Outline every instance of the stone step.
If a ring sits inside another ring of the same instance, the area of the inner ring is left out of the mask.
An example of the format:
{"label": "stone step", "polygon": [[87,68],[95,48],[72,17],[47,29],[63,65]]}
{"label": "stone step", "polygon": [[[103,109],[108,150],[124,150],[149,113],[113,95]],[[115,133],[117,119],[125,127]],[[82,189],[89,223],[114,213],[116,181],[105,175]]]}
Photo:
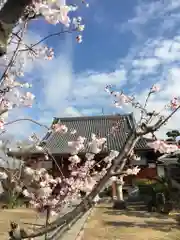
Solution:
{"label": "stone step", "polygon": [[136,202],[127,202],[128,205],[145,205],[147,204],[143,201],[140,201]]}

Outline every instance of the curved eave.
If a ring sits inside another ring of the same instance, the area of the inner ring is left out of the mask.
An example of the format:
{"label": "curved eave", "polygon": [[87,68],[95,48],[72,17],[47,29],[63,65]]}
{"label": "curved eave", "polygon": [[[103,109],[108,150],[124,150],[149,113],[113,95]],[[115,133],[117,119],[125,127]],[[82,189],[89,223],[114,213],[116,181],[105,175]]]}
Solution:
{"label": "curved eave", "polygon": [[[47,132],[46,134],[42,139],[40,143],[40,145],[43,144],[44,140],[45,141],[49,138],[52,133],[53,132]],[[58,123],[59,119],[59,118],[54,117],[54,118],[50,127],[50,130],[54,124]]]}
{"label": "curved eave", "polygon": [[7,151],[7,156],[10,157],[14,157],[18,159],[26,158],[29,157],[33,157],[31,156],[35,157],[39,157],[45,154],[43,154],[43,153],[39,151],[35,152],[23,152],[13,151],[9,151],[8,153]]}

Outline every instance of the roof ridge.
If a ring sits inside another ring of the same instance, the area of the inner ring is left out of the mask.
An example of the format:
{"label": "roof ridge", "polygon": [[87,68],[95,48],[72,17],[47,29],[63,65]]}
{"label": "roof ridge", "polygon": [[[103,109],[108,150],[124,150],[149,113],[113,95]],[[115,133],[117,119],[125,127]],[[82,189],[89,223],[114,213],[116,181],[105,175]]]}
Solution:
{"label": "roof ridge", "polygon": [[[76,123],[81,121],[85,121],[87,125],[89,119],[90,120],[98,120],[113,120],[117,122],[118,120],[122,121],[126,121],[126,124],[128,124],[130,130],[131,129],[133,128],[133,124],[132,126],[131,122],[133,119],[133,113],[127,113],[129,114],[125,114],[107,115],[89,116],[72,117],[60,118],[54,118],[52,123],[51,126],[54,124],[57,124],[58,122],[62,122],[66,125],[67,124],[71,124],[72,122],[76,122]],[[47,132],[47,134],[42,138],[41,143],[48,140],[53,134],[53,132]]]}
{"label": "roof ridge", "polygon": [[58,121],[60,120],[65,121],[83,120],[88,120],[88,119],[92,120],[105,119],[114,119],[112,118],[116,119],[119,118],[132,116],[132,113],[127,113],[129,114],[124,114],[108,115],[102,115],[90,116],[86,116],[70,117],[54,117],[55,120]]}

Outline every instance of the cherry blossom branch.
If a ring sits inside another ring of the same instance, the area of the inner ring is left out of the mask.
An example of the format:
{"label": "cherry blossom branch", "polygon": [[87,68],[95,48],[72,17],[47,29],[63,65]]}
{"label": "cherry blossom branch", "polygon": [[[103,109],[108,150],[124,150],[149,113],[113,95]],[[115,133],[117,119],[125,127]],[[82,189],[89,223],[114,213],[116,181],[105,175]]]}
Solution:
{"label": "cherry blossom branch", "polygon": [[[24,44],[26,48],[24,49],[19,49],[19,52],[27,51],[27,50],[31,51],[35,53],[33,49],[35,47],[46,40],[50,38],[55,36],[59,36],[66,33],[71,33],[77,31],[77,29],[75,28],[73,29],[68,30],[64,30],[54,33],[50,34],[43,38],[39,41],[33,44],[32,43],[29,47],[27,44],[23,43],[23,46]],[[17,34],[19,33],[12,33],[12,35],[16,36],[18,39],[22,41],[22,38]]]}
{"label": "cherry blossom branch", "polygon": [[53,155],[50,151],[45,145],[43,148],[45,152],[45,154],[49,155],[49,156],[55,164],[57,167],[63,179],[65,178],[65,177],[59,165]]}
{"label": "cherry blossom branch", "polygon": [[14,63],[18,53],[19,53],[19,49],[22,42],[23,37],[26,29],[27,23],[26,21],[23,25],[22,32],[21,30],[21,35],[19,39],[18,43],[14,52],[9,63],[8,64],[8,65],[5,70],[0,79],[0,86],[2,85],[3,81],[3,80]]}
{"label": "cherry blossom branch", "polygon": [[[144,109],[146,109],[148,102],[150,98],[152,92],[152,88],[151,88],[148,93],[147,98],[146,96],[145,102],[143,108]],[[138,126],[140,124],[144,116],[144,111],[141,111],[141,116],[139,122]],[[147,112],[146,113],[147,115]]]}
{"label": "cherry blossom branch", "polygon": [[69,30],[65,30],[58,32],[50,34],[47,36],[43,38],[39,41],[31,45],[30,48],[28,45],[26,49],[21,49],[20,52],[23,51],[28,51],[26,50],[31,49],[32,51],[33,47],[34,47],[38,45],[48,39],[52,37],[59,36],[66,33],[71,33],[75,31],[77,31],[77,29],[73,29]]}
{"label": "cherry blossom branch", "polygon": [[15,119],[17,120],[10,121],[6,123],[4,123],[4,126],[6,126],[19,122],[24,121],[28,121],[33,123],[48,130],[50,130],[50,128],[46,125],[42,124],[39,122],[30,118],[21,118],[19,119]]}
{"label": "cherry blossom branch", "polygon": [[[21,40],[21,44],[23,39],[22,38],[22,37],[19,36],[18,33],[13,33],[11,34],[17,37],[20,42]],[[28,44],[23,43],[23,46],[24,44],[27,49],[25,49],[31,51],[35,53],[33,49],[31,49],[33,48],[27,45]],[[23,49],[19,49],[19,52],[24,51]]]}
{"label": "cherry blossom branch", "polygon": [[0,110],[0,116],[9,111],[7,110],[9,109],[4,109]]}
{"label": "cherry blossom branch", "polygon": [[141,127],[142,131],[137,132],[138,136],[142,136],[148,134],[148,133],[152,133],[156,131],[164,125],[180,108],[180,103],[179,106],[172,111],[167,117],[163,119],[164,118],[160,118],[153,126],[147,126],[144,124],[141,125]]}

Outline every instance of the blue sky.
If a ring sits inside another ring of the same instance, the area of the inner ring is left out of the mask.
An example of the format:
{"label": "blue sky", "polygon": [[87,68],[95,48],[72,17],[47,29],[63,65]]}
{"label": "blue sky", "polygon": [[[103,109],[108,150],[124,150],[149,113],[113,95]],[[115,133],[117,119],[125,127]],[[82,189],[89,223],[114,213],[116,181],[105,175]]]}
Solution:
{"label": "blue sky", "polygon": [[[101,1],[95,0],[91,0],[89,8],[81,6],[74,15],[82,17],[86,26],[83,35],[83,41],[80,45],[75,42],[76,33],[68,34],[48,39],[49,40],[43,43],[55,49],[55,58],[50,62],[39,60],[29,63],[30,67],[26,70],[25,79],[33,83],[32,91],[36,96],[36,102],[32,109],[15,111],[11,114],[10,118],[14,119],[20,116],[25,117],[30,117],[48,125],[52,122],[53,117],[75,116],[88,115],[97,115],[102,114],[102,109],[105,114],[112,114],[118,112],[128,112],[133,111],[137,119],[139,113],[133,109],[128,108],[123,110],[115,109],[112,104],[112,100],[104,91],[105,84],[113,84],[118,89],[122,89],[127,93],[134,94],[141,102],[145,98],[148,88],[153,84],[158,82],[162,86],[162,91],[150,101],[149,108],[157,108],[161,109],[172,97],[180,95],[179,81],[180,69],[179,71],[180,49],[180,0],[143,0],[145,1],[131,0],[122,1],[116,0],[112,1],[106,0]],[[60,25],[54,26],[49,24],[40,18],[39,20],[30,22],[28,30],[28,42],[34,43],[49,34],[59,31],[63,27]],[[41,136],[44,132],[42,130],[28,123],[21,123],[10,127],[10,132],[18,138],[26,137],[31,133],[37,131]],[[177,114],[169,124],[158,133],[162,137],[167,130],[178,126],[178,120],[180,116]]]}

